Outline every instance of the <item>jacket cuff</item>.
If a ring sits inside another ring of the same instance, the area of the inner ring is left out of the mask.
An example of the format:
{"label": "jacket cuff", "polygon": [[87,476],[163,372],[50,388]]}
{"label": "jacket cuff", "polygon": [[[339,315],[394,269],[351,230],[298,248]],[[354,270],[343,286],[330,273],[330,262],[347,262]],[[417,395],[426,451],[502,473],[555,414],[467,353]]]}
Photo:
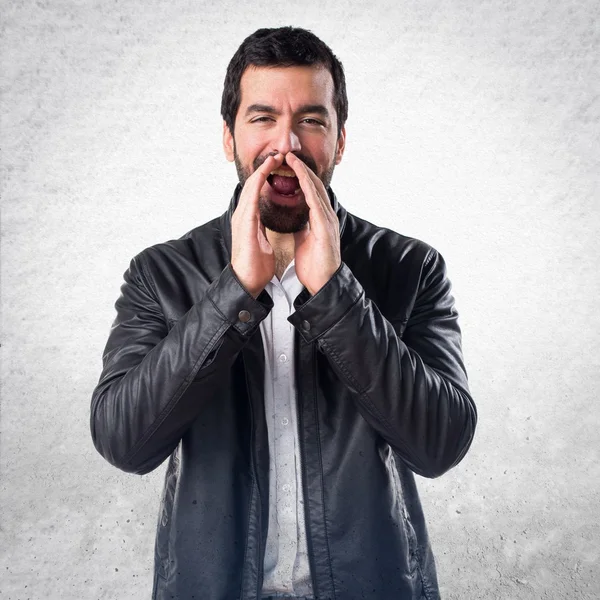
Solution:
{"label": "jacket cuff", "polygon": [[256,299],[245,289],[236,276],[231,265],[229,263],[219,277],[207,290],[207,296],[230,324],[241,334],[247,337],[251,336],[264,318],[268,315],[273,306],[273,301],[267,292],[263,290]]}
{"label": "jacket cuff", "polygon": [[325,285],[312,297],[305,288],[294,302],[295,312],[288,317],[288,321],[296,328],[304,340],[309,343],[316,339],[338,322],[359,299],[364,294],[364,290],[347,265],[343,261],[339,268]]}

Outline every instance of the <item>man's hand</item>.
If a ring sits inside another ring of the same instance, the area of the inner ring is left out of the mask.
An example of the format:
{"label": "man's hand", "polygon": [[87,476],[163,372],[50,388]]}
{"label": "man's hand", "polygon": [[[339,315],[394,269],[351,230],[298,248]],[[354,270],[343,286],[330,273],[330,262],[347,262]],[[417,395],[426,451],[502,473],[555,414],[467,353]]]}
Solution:
{"label": "man's hand", "polygon": [[297,277],[312,295],[318,292],[338,269],[341,263],[341,258],[339,228],[339,221],[335,212],[332,207],[323,183],[309,167],[292,153],[288,153],[285,158],[287,163],[295,172],[310,210],[308,227],[294,235],[295,243],[295,266]]}
{"label": "man's hand", "polygon": [[260,191],[271,171],[279,167],[283,161],[283,155],[277,154],[267,158],[246,181],[241,193],[238,204],[232,218],[232,252],[231,265],[237,277],[249,293],[256,299],[275,274],[275,257],[273,249],[267,239],[264,226],[261,222],[259,211],[259,201]]}

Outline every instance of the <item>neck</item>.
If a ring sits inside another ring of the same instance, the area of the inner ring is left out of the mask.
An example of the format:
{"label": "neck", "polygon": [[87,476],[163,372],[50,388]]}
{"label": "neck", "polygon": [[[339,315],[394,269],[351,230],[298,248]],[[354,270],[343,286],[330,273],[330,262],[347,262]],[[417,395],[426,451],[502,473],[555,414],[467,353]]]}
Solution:
{"label": "neck", "polygon": [[292,260],[295,252],[295,243],[293,234],[283,234],[275,232],[269,229],[266,229],[266,235],[267,239],[274,251],[275,255],[275,273],[278,279],[280,280],[285,270]]}

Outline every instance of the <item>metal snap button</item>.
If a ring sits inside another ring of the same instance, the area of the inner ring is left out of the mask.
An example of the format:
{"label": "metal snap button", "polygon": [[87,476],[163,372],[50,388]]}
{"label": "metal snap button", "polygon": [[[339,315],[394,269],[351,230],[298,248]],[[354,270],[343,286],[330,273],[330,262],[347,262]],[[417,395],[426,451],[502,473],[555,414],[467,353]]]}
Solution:
{"label": "metal snap button", "polygon": [[239,311],[238,318],[241,322],[246,323],[250,321],[251,317],[251,316],[250,312],[246,310]]}
{"label": "metal snap button", "polygon": [[302,323],[302,328],[303,326],[304,331],[309,331],[311,327],[310,323],[306,320],[305,319]]}

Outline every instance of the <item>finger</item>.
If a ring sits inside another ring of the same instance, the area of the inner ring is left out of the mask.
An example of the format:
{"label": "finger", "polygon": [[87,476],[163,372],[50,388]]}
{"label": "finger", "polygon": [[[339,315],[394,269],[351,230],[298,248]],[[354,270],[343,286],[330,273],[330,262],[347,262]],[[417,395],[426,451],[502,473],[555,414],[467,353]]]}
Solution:
{"label": "finger", "polygon": [[249,176],[244,185],[238,204],[236,211],[237,213],[239,208],[239,216],[244,217],[245,221],[252,220],[247,218],[248,211],[258,221],[258,207],[260,192],[270,172],[280,166],[284,158],[281,153],[276,153],[271,155]]}
{"label": "finger", "polygon": [[325,187],[322,181],[317,175],[309,166],[296,156],[292,154],[296,160],[298,165],[304,169],[308,175],[312,182],[321,199],[327,198],[327,195]]}
{"label": "finger", "polygon": [[[334,216],[334,212],[331,206],[327,192],[323,183],[313,170],[300,159],[293,154],[289,153],[286,157],[286,161],[290,164],[296,173],[301,184],[301,188],[305,191],[302,187],[303,181],[306,188],[308,180],[313,185],[308,189],[314,189],[314,192],[322,210],[330,217]],[[298,175],[297,170],[301,171],[307,175],[302,181]]]}
{"label": "finger", "polygon": [[271,171],[277,168],[283,163],[284,157],[282,153],[276,151],[276,153],[269,155],[265,161],[257,168],[255,172],[252,176],[256,177],[260,177],[263,181],[267,178]]}
{"label": "finger", "polygon": [[322,219],[329,225],[333,224],[333,219],[337,217],[333,211],[326,191],[321,180],[317,176],[306,164],[292,153],[286,154],[286,161],[296,174],[299,180],[300,186],[304,193],[307,204],[311,210],[308,218],[318,232],[319,229],[318,219]]}
{"label": "finger", "polygon": [[285,157],[286,163],[293,169],[301,184],[309,185],[309,188],[315,187],[313,181],[310,177],[309,172],[313,171],[300,159],[296,155],[291,152],[288,152]]}
{"label": "finger", "polygon": [[270,173],[281,165],[285,157],[279,152],[278,153],[268,156],[266,160],[262,163],[248,179],[246,183],[252,182],[252,186],[259,190],[264,184]]}
{"label": "finger", "polygon": [[244,198],[248,198],[247,202],[254,204],[258,204],[258,198],[260,190],[263,186],[267,178],[272,171],[282,164],[284,158],[281,152],[268,156],[264,162],[249,176],[244,185],[243,194]]}
{"label": "finger", "polygon": [[287,163],[294,171],[299,181],[300,186],[308,203],[310,208],[317,208],[320,200],[317,188],[313,180],[310,176],[309,171],[312,172],[306,164],[292,153],[288,153],[285,158]]}
{"label": "finger", "polygon": [[327,191],[323,182],[322,181],[311,168],[306,165],[305,166],[308,175],[312,181],[314,185],[318,195],[319,200],[322,202],[323,209],[328,216],[337,220],[337,216],[331,204]]}

